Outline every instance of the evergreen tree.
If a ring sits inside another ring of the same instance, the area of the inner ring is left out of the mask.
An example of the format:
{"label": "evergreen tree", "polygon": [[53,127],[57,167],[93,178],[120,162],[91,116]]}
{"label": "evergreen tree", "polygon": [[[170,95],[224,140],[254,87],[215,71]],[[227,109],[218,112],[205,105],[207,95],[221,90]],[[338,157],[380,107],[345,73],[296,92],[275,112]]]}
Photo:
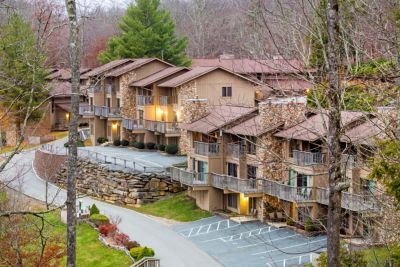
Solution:
{"label": "evergreen tree", "polygon": [[[0,103],[3,108],[10,111],[10,115],[14,118],[17,126],[23,121],[30,109],[40,104],[48,96],[48,91],[45,87],[45,79],[47,72],[44,66],[46,57],[37,44],[37,40],[29,24],[22,19],[22,17],[16,14],[12,14],[7,22],[0,26]],[[36,111],[27,115],[33,120],[41,118],[42,112]],[[31,97],[32,95],[32,100],[31,105],[28,104]]]}
{"label": "evergreen tree", "polygon": [[190,65],[190,59],[186,57],[185,52],[187,44],[187,38],[177,38],[175,34],[175,24],[171,18],[169,12],[159,8],[160,0],[138,0],[135,4],[129,6],[125,15],[121,19],[119,23],[119,27],[121,31],[119,35],[114,37],[109,40],[107,49],[99,54],[98,60],[103,64],[116,59],[125,58],[157,57],[165,60],[175,65],[186,66]]}

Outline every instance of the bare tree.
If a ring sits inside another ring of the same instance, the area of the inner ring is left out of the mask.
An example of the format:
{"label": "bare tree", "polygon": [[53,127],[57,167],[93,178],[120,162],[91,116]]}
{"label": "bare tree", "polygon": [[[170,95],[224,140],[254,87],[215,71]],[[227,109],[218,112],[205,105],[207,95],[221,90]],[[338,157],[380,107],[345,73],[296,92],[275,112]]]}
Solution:
{"label": "bare tree", "polygon": [[72,89],[71,102],[71,115],[69,131],[69,144],[68,161],[67,194],[67,266],[71,267],[76,266],[76,180],[78,160],[77,150],[78,132],[79,103],[80,93],[80,77],[78,53],[79,34],[78,31],[78,23],[75,0],[66,0],[66,6],[69,20],[70,32],[70,44],[69,42],[71,61],[71,71],[72,75],[71,82]]}

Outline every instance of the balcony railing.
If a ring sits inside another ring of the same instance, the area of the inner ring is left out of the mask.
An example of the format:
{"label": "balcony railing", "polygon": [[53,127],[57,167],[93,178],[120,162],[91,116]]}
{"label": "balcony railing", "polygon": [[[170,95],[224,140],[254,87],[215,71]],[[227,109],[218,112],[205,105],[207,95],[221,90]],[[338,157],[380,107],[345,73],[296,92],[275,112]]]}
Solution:
{"label": "balcony railing", "polygon": [[177,104],[177,96],[159,96],[158,99],[158,104],[161,105],[165,105],[163,106],[168,105]]}
{"label": "balcony railing", "polygon": [[241,154],[240,148],[240,144],[234,143],[228,143],[227,146],[226,152],[227,156],[229,156],[233,158],[239,158]]}
{"label": "balcony railing", "polygon": [[166,126],[165,128],[166,132],[164,133],[171,134],[176,134],[180,133],[180,129],[178,127],[178,122],[164,122]]}
{"label": "balcony railing", "polygon": [[294,162],[296,165],[303,166],[307,166],[323,164],[325,161],[325,154],[319,152],[313,153],[315,152],[311,152],[303,151],[293,150],[293,156]]}
{"label": "balcony railing", "polygon": [[211,182],[212,186],[216,187],[216,188],[232,190],[232,191],[244,193],[261,193],[262,191],[262,183],[257,179],[242,179],[226,175],[222,175],[213,173],[209,175],[212,177]]}
{"label": "balcony railing", "polygon": [[99,85],[89,85],[88,90],[87,88],[88,93],[98,93],[103,92],[103,88]]}
{"label": "balcony railing", "polygon": [[124,117],[122,124],[123,127],[128,130],[137,130],[144,129],[144,120],[134,119],[125,119]]}
{"label": "balcony railing", "polygon": [[[265,179],[242,179],[226,175],[211,173],[199,173],[195,174],[192,172],[173,167],[171,167],[170,172],[171,178],[189,186],[195,186],[198,184],[210,186],[221,189],[225,189],[247,194],[250,193],[261,193],[275,197],[283,200],[295,202],[316,202],[324,205],[328,205],[329,199],[329,190],[325,188],[313,187],[296,187],[283,184],[276,181]],[[342,208],[354,211],[376,211],[380,209],[380,201],[378,197],[373,195],[361,195],[344,192],[343,191],[341,204]]]}
{"label": "balcony railing", "polygon": [[98,106],[94,106],[94,114],[97,116],[99,116],[107,118],[120,118],[121,116],[121,109],[118,107],[114,107]]}
{"label": "balcony railing", "polygon": [[147,96],[141,95],[137,95],[136,98],[136,103],[138,106],[153,105],[154,105],[154,100],[153,96]]}
{"label": "balcony railing", "polygon": [[92,105],[85,104],[81,104],[79,107],[79,115],[88,116],[90,116],[94,114],[94,106]]}
{"label": "balcony railing", "polygon": [[195,141],[194,143],[195,153],[200,155],[211,156],[215,156],[219,154],[220,148],[220,144],[218,143],[211,143],[199,142]]}
{"label": "balcony railing", "polygon": [[109,84],[105,86],[104,91],[106,94],[111,94],[112,92],[112,85]]}

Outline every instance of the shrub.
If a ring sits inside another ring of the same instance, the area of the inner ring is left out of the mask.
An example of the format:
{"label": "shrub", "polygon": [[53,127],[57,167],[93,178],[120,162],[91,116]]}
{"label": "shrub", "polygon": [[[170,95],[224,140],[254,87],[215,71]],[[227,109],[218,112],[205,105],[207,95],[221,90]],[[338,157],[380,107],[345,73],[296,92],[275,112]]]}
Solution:
{"label": "shrub", "polygon": [[[77,147],[84,147],[85,146],[83,141],[79,140],[78,140],[76,144]],[[69,142],[65,142],[67,143],[64,143],[64,147],[69,147]]]}
{"label": "shrub", "polygon": [[142,142],[135,142],[134,145],[134,147],[140,149],[144,149],[145,147],[144,143]]}
{"label": "shrub", "polygon": [[121,145],[121,141],[119,139],[115,139],[113,142],[113,145],[116,146],[120,146]]}
{"label": "shrub", "polygon": [[165,151],[165,147],[167,147],[163,144],[158,144],[157,147],[158,150],[161,151]]}
{"label": "shrub", "polygon": [[123,233],[117,233],[114,238],[117,245],[123,245],[125,248],[125,244],[129,242],[129,236]]}
{"label": "shrub", "polygon": [[311,218],[308,218],[308,219],[305,224],[304,226],[304,230],[308,232],[312,232],[318,230],[316,226],[314,224]]}
{"label": "shrub", "polygon": [[105,236],[112,236],[117,230],[117,226],[114,224],[103,224],[98,227],[100,233]]}
{"label": "shrub", "polygon": [[94,214],[90,216],[90,221],[96,225],[97,227],[104,224],[109,224],[109,218],[107,216],[100,214]]}
{"label": "shrub", "polygon": [[166,145],[165,150],[168,154],[176,154],[178,151],[178,145],[174,144],[168,144],[170,145]]}
{"label": "shrub", "polygon": [[129,145],[129,141],[125,139],[124,138],[121,142],[121,145],[126,147],[127,146]]}
{"label": "shrub", "polygon": [[127,241],[124,245],[126,249],[130,251],[132,248],[140,247],[140,244],[138,242],[134,241]]}
{"label": "shrub", "polygon": [[155,143],[151,142],[147,142],[149,143],[146,143],[146,148],[149,149],[154,149],[155,147]]}
{"label": "shrub", "polygon": [[286,221],[287,225],[293,226],[295,223],[291,217],[286,217]]}
{"label": "shrub", "polygon": [[90,216],[95,214],[99,214],[100,212],[96,205],[94,203],[90,208]]}
{"label": "shrub", "polygon": [[151,257],[155,255],[154,251],[152,248],[144,247],[135,247],[130,250],[130,255],[137,261],[145,257]]}
{"label": "shrub", "polygon": [[[364,258],[363,255],[362,251],[357,251],[355,250],[350,253],[343,245],[341,245],[340,252],[340,256],[339,260],[340,262],[339,266],[363,267],[368,265]],[[317,265],[315,266],[322,267],[326,267],[328,266],[327,261],[327,253],[323,252],[317,260]]]}
{"label": "shrub", "polygon": [[105,137],[98,137],[97,140],[98,143],[101,144],[102,144],[108,141],[109,140]]}

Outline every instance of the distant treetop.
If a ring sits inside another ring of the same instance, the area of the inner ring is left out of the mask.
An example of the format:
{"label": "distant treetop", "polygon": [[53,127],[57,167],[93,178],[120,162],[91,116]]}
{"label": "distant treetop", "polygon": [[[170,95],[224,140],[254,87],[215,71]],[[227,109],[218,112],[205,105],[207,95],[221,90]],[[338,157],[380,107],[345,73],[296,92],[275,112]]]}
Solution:
{"label": "distant treetop", "polygon": [[159,58],[179,66],[189,66],[192,61],[186,56],[185,51],[187,44],[187,37],[178,38],[175,33],[175,24],[171,17],[169,12],[159,8],[160,0],[137,0],[136,3],[129,6],[125,14],[121,19],[118,25],[122,33],[112,38],[108,41],[107,49],[99,54],[98,59],[103,64],[116,59],[125,58],[132,58],[155,57]]}

